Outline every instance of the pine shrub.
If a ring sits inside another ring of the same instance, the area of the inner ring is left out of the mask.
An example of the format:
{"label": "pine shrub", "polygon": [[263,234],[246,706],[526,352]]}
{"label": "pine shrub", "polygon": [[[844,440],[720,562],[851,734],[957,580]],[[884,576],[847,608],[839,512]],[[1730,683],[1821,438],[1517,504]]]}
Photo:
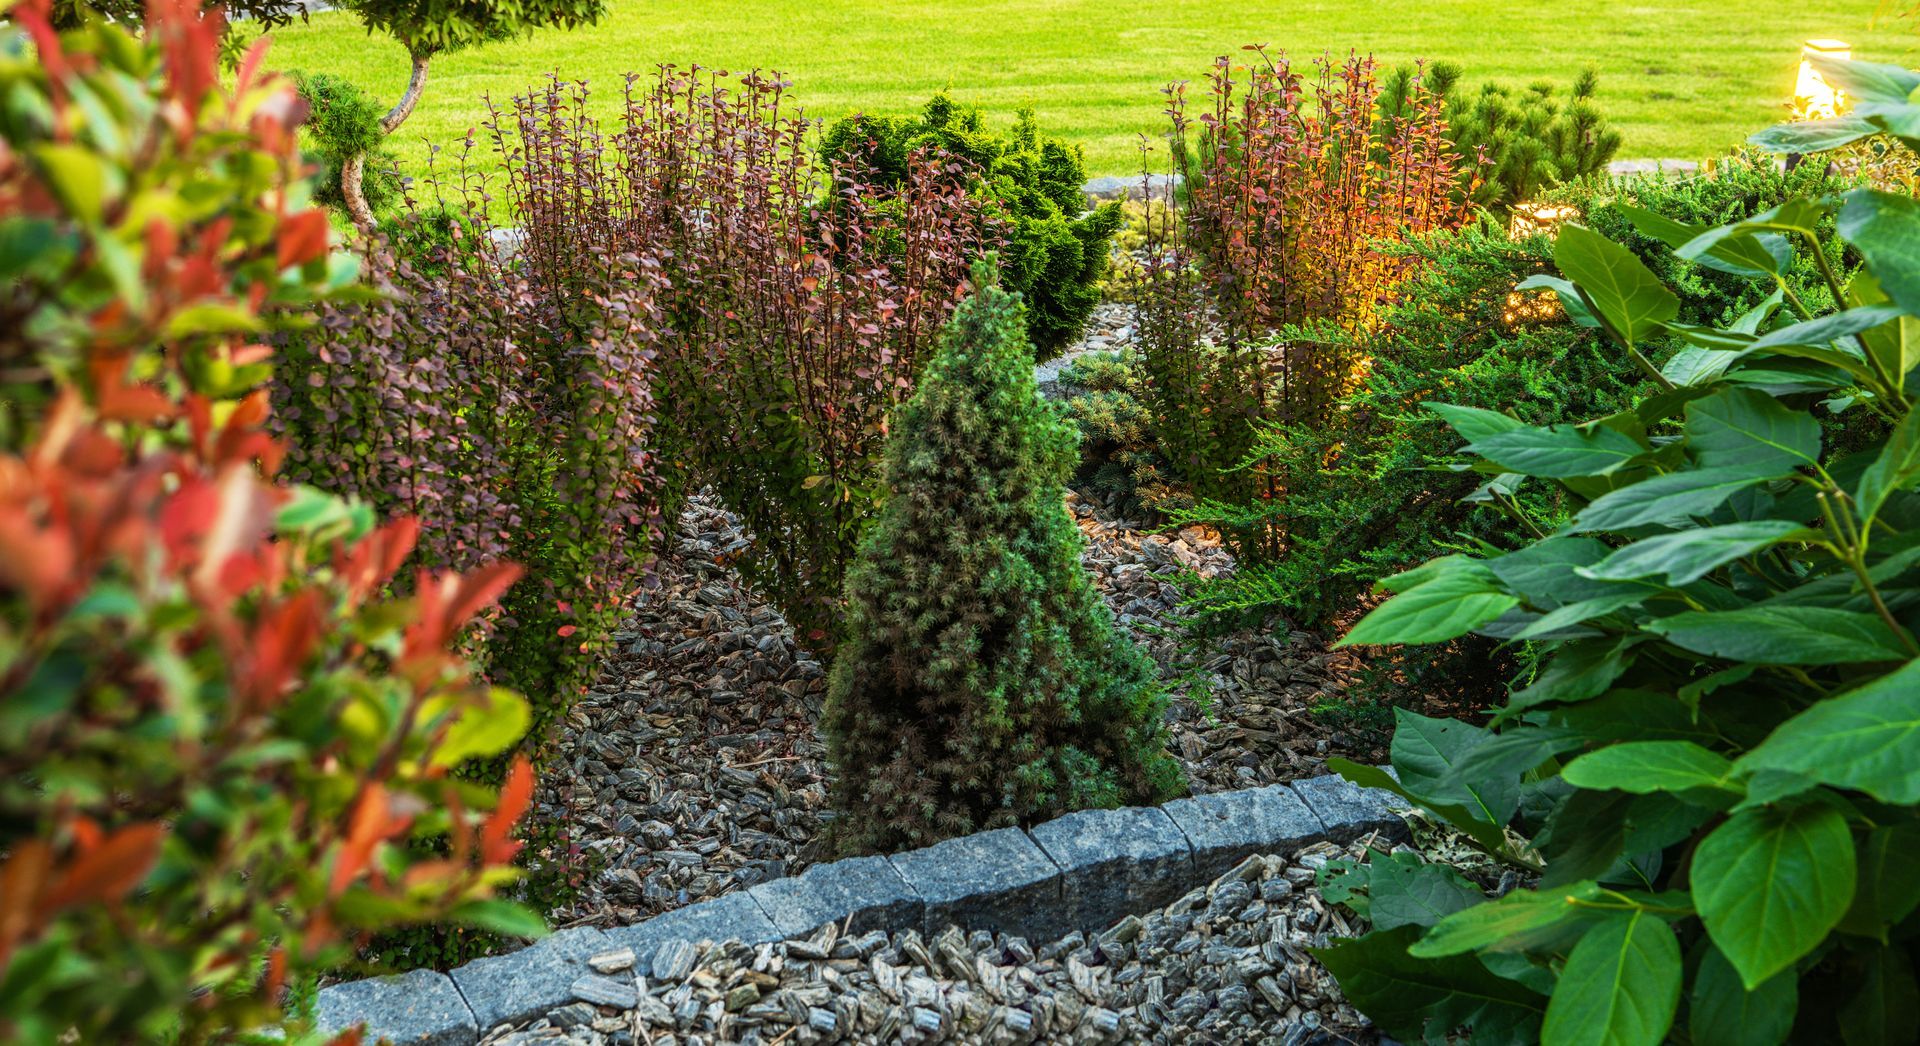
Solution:
{"label": "pine shrub", "polygon": [[1179,769],[1165,751],[1164,694],[1150,661],[1119,632],[1080,563],[1083,538],[1063,504],[1064,482],[1075,461],[1073,429],[1037,394],[1020,297],[998,287],[990,262],[974,268],[975,295],[958,307],[914,396],[896,417],[884,468],[891,499],[865,539],[847,585],[850,632],[835,661],[823,724],[836,770],[834,842],[845,851],[891,850],[979,830],[1038,821],[1073,809],[1158,801],[1180,790]]}

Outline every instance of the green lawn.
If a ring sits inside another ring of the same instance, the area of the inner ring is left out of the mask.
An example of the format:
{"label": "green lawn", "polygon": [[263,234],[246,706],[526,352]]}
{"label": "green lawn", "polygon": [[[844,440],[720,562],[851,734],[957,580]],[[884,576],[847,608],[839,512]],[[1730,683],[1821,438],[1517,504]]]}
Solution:
{"label": "green lawn", "polygon": [[[1601,106],[1626,133],[1625,157],[1697,157],[1716,154],[1775,118],[1791,89],[1800,40],[1821,35],[1852,41],[1859,57],[1916,64],[1915,24],[1874,20],[1874,0],[1673,0],[1651,3],[1567,0],[962,0],[613,0],[613,14],[597,28],[551,33],[438,58],[423,105],[400,133],[404,157],[423,155],[422,138],[446,145],[484,117],[483,95],[505,98],[551,71],[590,82],[609,99],[620,90],[622,73],[666,62],[783,70],[811,114],[831,118],[853,110],[908,111],[941,88],[1000,112],[1032,105],[1047,129],[1084,145],[1091,173],[1137,172],[1139,135],[1163,129],[1161,88],[1171,80],[1200,78],[1213,57],[1258,41],[1303,57],[1355,48],[1392,63],[1420,57],[1449,59],[1467,67],[1468,79],[1568,81],[1584,65],[1601,71]],[[350,16],[331,12],[277,33],[274,65],[347,75],[386,101],[398,95],[407,71],[401,49],[383,36],[370,39]]]}

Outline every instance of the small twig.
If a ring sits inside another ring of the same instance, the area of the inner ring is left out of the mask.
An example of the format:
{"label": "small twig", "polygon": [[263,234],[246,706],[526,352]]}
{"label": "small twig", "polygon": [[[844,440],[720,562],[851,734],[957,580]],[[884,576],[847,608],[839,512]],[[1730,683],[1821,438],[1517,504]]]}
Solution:
{"label": "small twig", "polygon": [[726,769],[743,769],[762,765],[774,762],[788,762],[800,760],[805,757],[797,755],[787,755],[783,756],[774,756],[739,764],[724,765]]}

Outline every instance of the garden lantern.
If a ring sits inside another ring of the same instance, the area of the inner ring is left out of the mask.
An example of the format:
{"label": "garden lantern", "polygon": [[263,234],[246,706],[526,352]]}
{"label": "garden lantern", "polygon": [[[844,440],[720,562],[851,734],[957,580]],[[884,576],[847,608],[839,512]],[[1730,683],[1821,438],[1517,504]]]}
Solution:
{"label": "garden lantern", "polygon": [[1561,223],[1579,217],[1578,211],[1572,206],[1540,203],[1526,203],[1515,206],[1510,215],[1508,231],[1510,239],[1518,240],[1534,234],[1545,233],[1551,236]]}
{"label": "garden lantern", "polygon": [[1830,119],[1839,116],[1848,103],[1843,91],[1829,84],[1813,65],[1812,58],[1816,56],[1840,60],[1851,60],[1851,45],[1842,41],[1827,39],[1808,40],[1803,46],[1793,101],[1793,107],[1796,117],[1804,119]]}

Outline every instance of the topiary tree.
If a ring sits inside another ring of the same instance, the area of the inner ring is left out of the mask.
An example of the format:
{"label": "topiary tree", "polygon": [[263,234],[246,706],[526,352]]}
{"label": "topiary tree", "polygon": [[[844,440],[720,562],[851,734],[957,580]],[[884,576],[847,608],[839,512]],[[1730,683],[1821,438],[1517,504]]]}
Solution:
{"label": "topiary tree", "polygon": [[865,540],[847,585],[851,633],[835,660],[823,723],[836,769],[834,842],[846,852],[894,849],[978,830],[1038,821],[1073,809],[1157,801],[1181,790],[1179,770],[1164,749],[1164,696],[1152,665],[1116,628],[1080,563],[1083,539],[1063,505],[1064,481],[1075,463],[1074,430],[1037,393],[1021,298],[999,287],[992,261],[974,268],[975,295],[958,307],[914,396],[895,418],[885,469],[891,500]]}
{"label": "topiary tree", "polygon": [[[403,95],[379,121],[379,133],[389,136],[411,115],[425,88],[430,60],[437,54],[455,51],[475,44],[512,38],[548,26],[571,28],[598,21],[606,12],[606,0],[342,0],[340,5],[360,18],[369,30],[390,34],[406,48],[411,60],[411,75]],[[340,182],[345,205],[356,226],[370,230],[376,221],[360,186],[368,152],[362,151],[348,157],[341,167]]]}
{"label": "topiary tree", "polygon": [[929,100],[919,117],[905,118],[857,114],[835,123],[824,135],[821,155],[830,162],[857,157],[884,185],[904,185],[915,151],[936,150],[964,161],[970,195],[988,202],[1004,239],[1000,263],[1009,288],[1023,296],[1027,304],[1027,333],[1041,360],[1051,359],[1081,333],[1101,294],[1099,285],[1109,268],[1109,242],[1124,220],[1117,203],[1086,211],[1083,188],[1086,178],[1080,148],[1040,135],[1034,111],[1022,109],[1010,136],[988,131],[980,108],[960,106],[944,93]]}

